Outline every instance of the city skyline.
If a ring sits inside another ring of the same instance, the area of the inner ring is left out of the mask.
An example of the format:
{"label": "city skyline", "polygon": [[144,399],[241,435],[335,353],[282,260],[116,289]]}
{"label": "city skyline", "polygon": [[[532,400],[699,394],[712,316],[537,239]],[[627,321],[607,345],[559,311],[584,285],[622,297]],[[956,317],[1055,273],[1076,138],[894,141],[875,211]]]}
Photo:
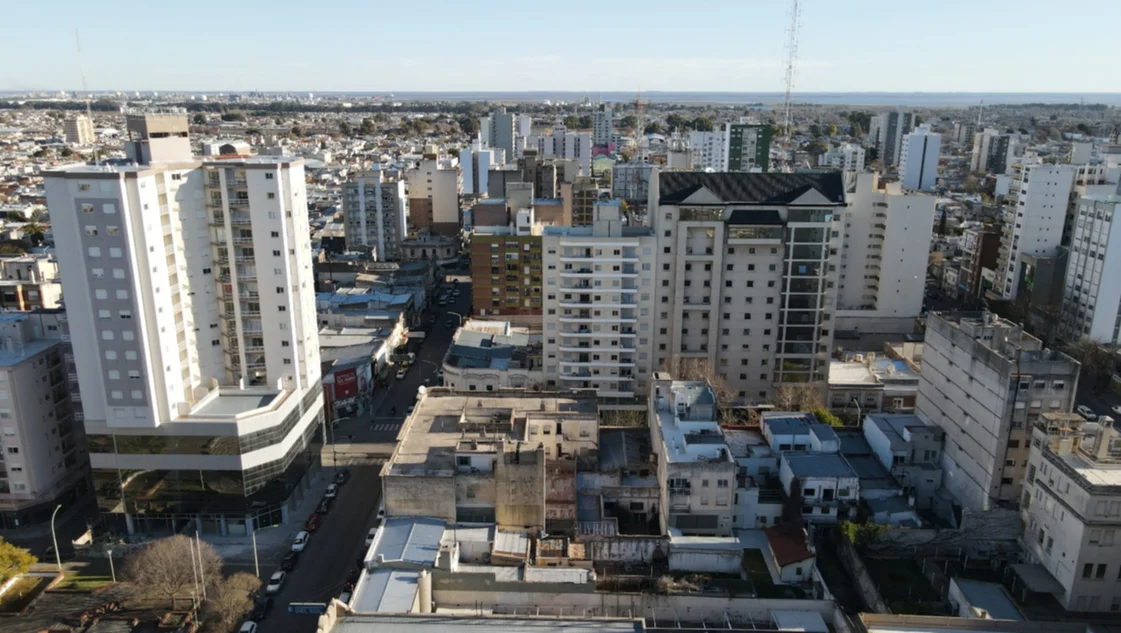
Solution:
{"label": "city skyline", "polygon": [[[502,0],[487,0],[424,15],[422,25],[405,5],[380,6],[366,19],[334,19],[369,11],[360,1],[346,0],[334,6],[328,39],[316,31],[294,3],[247,4],[194,3],[192,12],[151,9],[121,13],[67,0],[52,6],[22,5],[13,8],[10,23],[26,25],[0,40],[0,55],[25,62],[0,71],[0,90],[73,90],[81,86],[83,67],[90,90],[229,91],[322,91],[565,90],[594,92],[607,90],[768,92],[781,90],[789,19],[788,2],[754,6],[723,0],[689,6],[696,26],[691,29],[678,4],[662,1],[604,6],[578,0],[560,17]],[[1095,39],[1077,37],[1083,26],[1075,14],[1057,12],[1043,0],[970,4],[956,0],[942,4],[934,15],[903,5],[886,14],[881,6],[863,0],[843,5],[803,2],[795,92],[1121,92],[1121,80],[1075,60],[1092,59],[1096,53]],[[229,44],[215,45],[204,36],[214,32],[215,17],[230,27],[245,55],[231,57]],[[1095,1],[1092,11],[1100,23],[1121,22],[1121,5]],[[994,28],[1015,11],[1016,29]],[[73,28],[80,28],[83,54],[78,58]],[[983,57],[967,42],[985,42]],[[398,25],[402,28],[374,28],[373,24]],[[68,15],[68,24],[59,24],[57,15]],[[1048,40],[1049,47],[1029,45]]]}

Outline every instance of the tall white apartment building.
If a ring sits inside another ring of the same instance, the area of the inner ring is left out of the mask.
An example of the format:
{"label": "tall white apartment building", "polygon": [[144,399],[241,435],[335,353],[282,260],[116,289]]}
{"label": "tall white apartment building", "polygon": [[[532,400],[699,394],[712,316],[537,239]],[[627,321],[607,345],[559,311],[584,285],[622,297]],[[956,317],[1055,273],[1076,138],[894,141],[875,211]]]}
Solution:
{"label": "tall white apartment building", "polygon": [[1022,530],[1019,539],[1028,563],[1041,564],[1054,582],[1054,597],[1065,610],[1076,612],[1116,612],[1121,610],[1121,588],[1116,581],[1121,577],[1121,487],[1121,441],[1114,426],[1086,422],[1076,414],[1043,415],[1033,430],[1027,475],[1020,503]]}
{"label": "tall white apartment building", "polygon": [[610,104],[604,103],[598,106],[593,114],[593,125],[592,142],[598,146],[608,146],[613,140],[614,135],[613,116],[613,112]]}
{"label": "tall white apartment building", "polygon": [[822,154],[819,160],[819,166],[825,166],[844,171],[863,172],[865,165],[865,151],[863,147],[854,143],[844,143]]}
{"label": "tall white apartment building", "polygon": [[441,158],[435,146],[428,146],[415,168],[407,170],[405,176],[409,208],[408,222],[410,230],[425,230],[437,235],[458,235],[461,227],[461,216],[459,198],[462,187],[460,170],[456,158]]}
{"label": "tall white apartment building", "polygon": [[592,138],[592,133],[569,131],[562,124],[554,127],[551,135],[537,136],[532,136],[526,139],[526,147],[538,149],[538,156],[546,159],[553,158],[573,159],[578,162],[581,175],[591,176]]}
{"label": "tall white apartment building", "polygon": [[1060,319],[1059,335],[1070,342],[1087,337],[1099,343],[1116,345],[1121,342],[1121,273],[1121,218],[1121,195],[1081,197],[1076,203],[1077,213],[1068,256]]}
{"label": "tall white apartment building", "polygon": [[885,183],[874,173],[855,174],[848,197],[848,207],[844,216],[837,298],[837,328],[858,329],[863,332],[912,332],[915,317],[921,315],[930,239],[932,235],[936,198],[929,195],[903,192],[898,182]]}
{"label": "tall white apartment building", "polygon": [[1061,245],[1074,172],[1070,165],[1035,164],[1014,166],[1014,171],[1003,215],[1003,227],[998,255],[998,287],[1004,298],[1010,300],[1017,298],[1021,253],[1036,256],[1051,256],[1055,247]]}
{"label": "tall white apartment building", "polygon": [[408,202],[404,181],[391,176],[380,169],[352,174],[343,188],[344,232],[348,248],[368,248],[374,261],[397,261],[401,256],[400,245],[407,235]]}
{"label": "tall white apartment building", "polygon": [[82,145],[88,145],[93,143],[96,139],[95,132],[91,120],[86,115],[78,115],[64,120],[64,135],[67,143]]}
{"label": "tall white apartment building", "polygon": [[528,136],[531,125],[531,118],[507,112],[505,107],[500,107],[490,115],[480,120],[480,137],[484,149],[490,149],[501,150],[506,160],[513,160],[518,138]]}
{"label": "tall white apartment building", "polygon": [[186,114],[146,114],[127,117],[128,149],[139,164],[125,167],[77,166],[46,173],[45,188],[57,245],[94,482],[101,508],[130,532],[179,531],[192,524],[199,532],[249,535],[255,527],[283,522],[308,485],[306,473],[318,463],[309,445],[323,418],[320,367],[303,161],[284,157],[197,161],[190,154]]}
{"label": "tall white apartment building", "polygon": [[711,171],[720,172],[727,171],[728,149],[728,137],[723,128],[711,131],[689,131],[687,135],[688,143],[692,156],[692,164],[694,169],[701,171]]}
{"label": "tall white apartment building", "polygon": [[666,372],[655,372],[648,405],[653,452],[657,457],[661,533],[675,532],[684,535],[728,536],[732,534],[735,503],[736,476],[739,467],[725,439],[722,427],[716,420],[716,400],[712,389],[704,381],[676,381]]}
{"label": "tall white apartment building", "polygon": [[69,346],[65,341],[65,314],[57,311],[11,312],[0,314],[0,529],[26,528],[37,523],[47,523],[57,504],[72,507],[90,493],[88,461],[80,421],[76,419],[73,399],[79,395],[69,389],[67,365]]}
{"label": "tall white apartment building", "polygon": [[1084,197],[1107,197],[1113,195],[1121,195],[1121,165],[1114,163],[1100,163],[1082,164],[1072,163],[1074,181],[1071,195],[1066,214],[1062,242],[1062,246],[1069,246],[1072,239],[1076,220],[1079,214],[1079,200]]}
{"label": "tall white apartment building", "polygon": [[693,167],[700,170],[725,171],[766,172],[769,168],[772,134],[770,126],[750,123],[745,118],[736,123],[725,123],[716,130],[710,132],[694,131],[689,132],[688,140],[693,152]]}
{"label": "tall white apartment building", "polygon": [[976,133],[973,138],[973,145],[970,168],[974,172],[983,172],[997,174],[1007,174],[1015,163],[1015,146],[1012,135],[993,128],[987,128],[981,132]]}
{"label": "tall white apartment building", "polygon": [[842,173],[836,172],[813,174],[664,172],[652,171],[648,214],[656,237],[657,279],[651,321],[655,336],[654,367],[667,367],[677,358],[703,361],[716,370],[744,404],[768,401],[776,385],[791,382],[825,382],[835,323],[840,242],[839,232],[846,205]]}
{"label": "tall white apartment building", "polygon": [[1020,499],[1028,464],[1032,427],[1045,413],[1069,413],[1074,402],[1081,365],[1067,355],[1044,347],[1041,341],[1024,332],[1020,326],[988,313],[931,313],[928,317],[916,411],[925,422],[939,426],[946,434],[942,457],[943,487],[964,507],[974,511],[986,510],[1000,503],[1014,503]]}
{"label": "tall white apartment building", "polygon": [[627,227],[618,201],[606,201],[595,204],[591,226],[564,227],[544,227],[542,233],[542,257],[544,285],[543,317],[543,349],[544,379],[552,386],[573,389],[596,389],[600,396],[627,398],[646,393],[650,372],[655,368],[651,347],[657,336],[652,325],[654,286],[657,273],[654,266],[656,241],[649,227]]}
{"label": "tall white apartment building", "polygon": [[941,135],[933,132],[928,125],[923,125],[904,137],[901,153],[899,173],[904,188],[914,190],[931,190],[936,183],[938,172]]}
{"label": "tall white apartment building", "polygon": [[506,153],[500,149],[486,149],[479,140],[475,139],[470,146],[461,149],[459,155],[459,162],[462,173],[462,194],[467,195],[480,195],[488,193],[490,169],[500,169],[505,163]]}
{"label": "tall white apartment building", "polygon": [[879,157],[885,165],[898,166],[901,157],[903,141],[915,126],[915,115],[911,112],[895,111],[873,117],[872,129],[876,130],[876,140],[879,151]]}

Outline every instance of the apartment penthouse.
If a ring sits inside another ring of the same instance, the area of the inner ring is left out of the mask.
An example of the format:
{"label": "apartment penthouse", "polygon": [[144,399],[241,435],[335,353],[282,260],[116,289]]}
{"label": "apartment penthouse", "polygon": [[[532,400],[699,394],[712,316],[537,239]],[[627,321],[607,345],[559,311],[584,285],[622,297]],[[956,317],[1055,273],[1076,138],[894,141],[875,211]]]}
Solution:
{"label": "apartment penthouse", "polygon": [[942,456],[943,487],[964,506],[973,510],[986,510],[998,502],[1017,502],[1025,477],[1032,426],[1045,413],[1065,413],[1071,411],[1080,371],[1079,363],[1066,355],[1043,347],[1040,341],[1023,331],[1021,327],[987,312],[968,314],[931,313],[928,320],[916,409],[918,416],[946,431],[945,446]]}
{"label": "apartment penthouse", "polygon": [[776,384],[826,381],[837,297],[836,283],[840,241],[831,238],[845,214],[845,195],[842,174],[723,173],[653,172],[651,176],[649,214],[657,242],[655,253],[657,279],[651,317],[655,347],[653,367],[663,367],[675,358],[704,360],[719,373],[744,403],[768,401]]}
{"label": "apartment penthouse", "polygon": [[470,394],[433,388],[424,395],[405,423],[393,454],[381,471],[384,506],[388,517],[427,517],[466,523],[496,523],[499,529],[557,532],[574,530],[576,515],[576,469],[594,468],[598,430],[597,406],[594,396],[543,392],[528,398],[524,392]]}
{"label": "apartment penthouse", "polygon": [[1047,589],[1066,610],[1081,612],[1121,611],[1121,588],[1116,581],[1121,575],[1121,550],[1117,547],[1121,525],[1121,441],[1113,424],[1087,423],[1077,414],[1043,414],[1034,426],[1028,466],[1029,476],[1025,481],[1020,505],[1023,527],[1020,542],[1034,572],[1046,579]]}
{"label": "apartment penthouse", "polygon": [[200,161],[190,155],[185,114],[148,114],[128,117],[129,149],[138,165],[123,167],[76,166],[47,173],[45,180],[65,293],[94,480],[102,510],[120,517],[130,532],[178,530],[191,521],[201,532],[248,535],[257,526],[286,520],[288,499],[306,488],[305,471],[315,463],[308,446],[322,416],[319,356],[303,166],[300,160],[248,158]]}
{"label": "apartment penthouse", "polygon": [[653,306],[650,298],[656,273],[653,264],[655,240],[649,227],[625,227],[618,201],[597,203],[591,227],[544,227],[542,239],[543,261],[546,282],[544,294],[544,375],[547,382],[560,388],[595,389],[602,396],[631,397],[647,392],[646,378],[652,369],[651,341],[656,337],[649,322]]}

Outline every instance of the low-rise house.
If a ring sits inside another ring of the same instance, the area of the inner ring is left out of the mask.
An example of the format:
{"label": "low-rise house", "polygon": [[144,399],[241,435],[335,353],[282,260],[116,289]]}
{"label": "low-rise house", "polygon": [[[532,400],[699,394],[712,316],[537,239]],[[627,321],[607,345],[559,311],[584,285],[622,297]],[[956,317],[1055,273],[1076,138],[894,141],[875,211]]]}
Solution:
{"label": "low-rise house", "polygon": [[[444,385],[451,389],[462,391],[493,391],[509,388],[531,389],[543,383],[540,341],[533,343],[527,330],[511,328],[509,323],[468,321],[455,334],[443,361]],[[496,326],[500,326],[500,332],[495,332]]]}

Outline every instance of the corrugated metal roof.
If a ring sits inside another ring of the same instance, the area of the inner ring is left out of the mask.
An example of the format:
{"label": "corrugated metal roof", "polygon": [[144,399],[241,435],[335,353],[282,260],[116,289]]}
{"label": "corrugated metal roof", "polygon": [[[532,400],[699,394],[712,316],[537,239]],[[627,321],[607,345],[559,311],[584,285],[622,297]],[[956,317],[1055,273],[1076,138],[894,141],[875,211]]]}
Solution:
{"label": "corrugated metal roof", "polygon": [[358,613],[409,613],[415,601],[418,589],[419,571],[379,568],[367,573],[357,587],[351,602],[351,608]]}
{"label": "corrugated metal roof", "polygon": [[499,530],[496,532],[493,550],[494,554],[510,557],[528,558],[529,552],[529,538],[526,533],[503,530]]}
{"label": "corrugated metal roof", "polygon": [[534,619],[522,617],[509,617],[493,616],[483,617],[429,614],[429,615],[397,616],[358,615],[341,617],[331,633],[396,633],[400,632],[415,633],[446,633],[448,628],[468,628],[475,631],[501,631],[505,633],[538,633],[562,630],[566,633],[616,633],[629,632],[640,633],[645,630],[642,620],[557,618],[553,617]]}

